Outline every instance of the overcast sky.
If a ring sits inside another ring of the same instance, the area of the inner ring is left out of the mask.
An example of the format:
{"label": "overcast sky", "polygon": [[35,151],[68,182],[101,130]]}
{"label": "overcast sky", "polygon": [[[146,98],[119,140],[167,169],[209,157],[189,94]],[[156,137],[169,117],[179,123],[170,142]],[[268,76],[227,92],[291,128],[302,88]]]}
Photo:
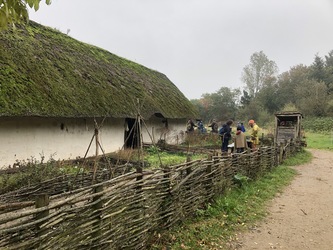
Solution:
{"label": "overcast sky", "polygon": [[95,0],[53,0],[50,6],[43,4],[37,12],[30,10],[30,19],[47,26],[58,29],[76,39],[105,49],[117,55],[128,59],[165,74],[189,99],[199,99],[203,93],[213,93],[222,87],[236,88],[245,86],[240,79],[244,66],[249,64],[251,55],[262,50],[270,60],[274,60],[279,68],[279,73],[285,72],[293,66],[300,64],[311,65],[316,54],[323,57],[333,50],[333,0],[327,0]]}

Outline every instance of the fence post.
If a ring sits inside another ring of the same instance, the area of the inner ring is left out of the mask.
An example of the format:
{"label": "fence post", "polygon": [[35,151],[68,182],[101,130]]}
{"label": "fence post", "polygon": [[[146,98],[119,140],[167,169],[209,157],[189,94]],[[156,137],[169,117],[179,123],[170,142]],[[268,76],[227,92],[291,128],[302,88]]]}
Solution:
{"label": "fence post", "polygon": [[282,142],[280,142],[279,153],[279,158],[278,165],[282,164],[283,162],[283,153],[284,149],[283,151],[284,145],[284,143]]}
{"label": "fence post", "polygon": [[[99,238],[101,234],[100,228],[101,218],[102,213],[101,209],[103,206],[103,202],[101,199],[103,195],[99,195],[94,197],[92,202],[94,203],[92,206],[93,212],[94,210],[93,215],[94,219],[96,219],[96,222],[93,223],[92,228],[92,249],[99,249],[98,242],[99,244]],[[93,192],[94,194],[99,193],[103,191],[103,186],[101,185],[98,186],[93,188]]]}
{"label": "fence post", "polygon": [[170,191],[171,187],[171,181],[170,168],[168,167],[164,167],[163,170],[163,177],[162,192],[166,193],[165,197],[164,198],[161,203],[160,208],[161,214],[160,212],[161,222],[161,228],[169,228],[170,206],[172,202],[172,195]]}
{"label": "fence post", "polygon": [[[48,194],[44,193],[43,194],[37,195],[35,201],[35,208],[39,208],[44,207],[49,205],[49,198]],[[48,216],[49,214],[49,210],[45,210],[45,211],[40,212],[36,214],[36,220],[39,220],[43,218]],[[39,236],[43,235],[42,234],[41,225],[45,222],[41,222],[36,224],[37,234]]]}
{"label": "fence post", "polygon": [[212,167],[212,161],[213,157],[212,154],[209,154],[207,159],[209,162],[208,166],[207,164],[206,172],[207,178],[204,184],[207,194],[207,200],[205,201],[210,201],[211,197],[212,189],[212,181],[211,177]]}
{"label": "fence post", "polygon": [[[136,172],[141,174],[142,175],[139,175],[136,179],[137,181],[141,181],[143,179],[142,172],[143,174],[143,168],[140,164],[140,166],[136,167]],[[142,188],[141,184],[137,186],[137,190],[141,190]]]}
{"label": "fence post", "polygon": [[263,132],[261,138],[260,142],[260,146],[263,146],[264,137],[264,133]]}
{"label": "fence post", "polygon": [[[191,167],[187,167],[186,170],[186,174],[189,175],[192,171]],[[191,158],[188,154],[186,162],[190,162],[191,160]]]}

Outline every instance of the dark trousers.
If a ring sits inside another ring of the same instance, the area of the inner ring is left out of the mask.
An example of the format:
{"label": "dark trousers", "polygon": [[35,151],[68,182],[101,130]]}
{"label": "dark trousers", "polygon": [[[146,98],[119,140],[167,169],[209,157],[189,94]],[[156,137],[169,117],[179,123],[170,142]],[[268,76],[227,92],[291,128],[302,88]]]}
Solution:
{"label": "dark trousers", "polygon": [[246,148],[237,148],[236,151],[237,153],[241,153],[245,151],[243,150]]}
{"label": "dark trousers", "polygon": [[227,139],[223,138],[221,150],[223,152],[228,152],[228,149],[229,139]]}

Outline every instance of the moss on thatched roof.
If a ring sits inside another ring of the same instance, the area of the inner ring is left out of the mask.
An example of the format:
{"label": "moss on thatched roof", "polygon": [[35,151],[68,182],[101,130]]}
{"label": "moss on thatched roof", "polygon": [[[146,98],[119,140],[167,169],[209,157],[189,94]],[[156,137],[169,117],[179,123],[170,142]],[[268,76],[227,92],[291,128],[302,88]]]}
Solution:
{"label": "moss on thatched roof", "polygon": [[143,107],[139,110],[146,119],[156,113],[160,113],[167,118],[183,118],[196,116],[196,110],[190,102],[165,75],[128,60],[115,55],[105,50],[76,40],[58,31],[51,29],[30,21],[29,25],[16,27],[16,30],[8,30],[0,32],[0,116],[31,116],[54,117],[135,117],[137,113],[137,99]]}

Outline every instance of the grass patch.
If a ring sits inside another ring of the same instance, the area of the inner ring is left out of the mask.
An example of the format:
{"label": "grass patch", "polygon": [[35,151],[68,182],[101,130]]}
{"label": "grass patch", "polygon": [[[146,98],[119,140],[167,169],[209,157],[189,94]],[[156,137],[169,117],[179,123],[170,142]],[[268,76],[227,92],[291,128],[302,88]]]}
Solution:
{"label": "grass patch", "polygon": [[175,153],[163,151],[157,146],[151,146],[146,148],[141,152],[136,149],[132,149],[122,150],[116,153],[110,154],[108,155],[115,159],[119,159],[125,161],[139,162],[143,160],[146,164],[145,167],[152,169],[169,166],[180,164],[186,162],[189,155],[190,159],[190,160],[194,160],[207,158],[207,154],[187,154],[183,152],[179,152]]}
{"label": "grass patch", "polygon": [[317,133],[308,132],[306,135],[307,146],[310,148],[323,149],[329,150],[333,150],[333,133],[325,132],[327,133]]}
{"label": "grass patch", "polygon": [[239,231],[246,230],[267,215],[267,202],[271,200],[277,193],[282,192],[285,186],[289,185],[297,173],[291,166],[305,163],[311,161],[311,154],[305,150],[290,158],[282,165],[278,166],[258,180],[250,182],[244,182],[239,186],[231,189],[222,196],[218,197],[213,204],[209,204],[206,209],[197,211],[197,216],[193,219],[184,223],[184,224],[161,236],[156,244],[152,246],[152,249],[228,249],[228,245],[235,241],[235,234]]}
{"label": "grass patch", "polygon": [[[173,153],[165,152],[161,151],[158,147],[154,146],[151,146],[145,150],[145,155],[144,160],[148,163],[151,168],[155,168],[160,167],[162,162],[162,166],[170,166],[180,164],[186,162],[188,158],[188,154],[181,152]],[[203,154],[192,154],[189,156],[191,161],[192,160],[207,158],[207,155]]]}

